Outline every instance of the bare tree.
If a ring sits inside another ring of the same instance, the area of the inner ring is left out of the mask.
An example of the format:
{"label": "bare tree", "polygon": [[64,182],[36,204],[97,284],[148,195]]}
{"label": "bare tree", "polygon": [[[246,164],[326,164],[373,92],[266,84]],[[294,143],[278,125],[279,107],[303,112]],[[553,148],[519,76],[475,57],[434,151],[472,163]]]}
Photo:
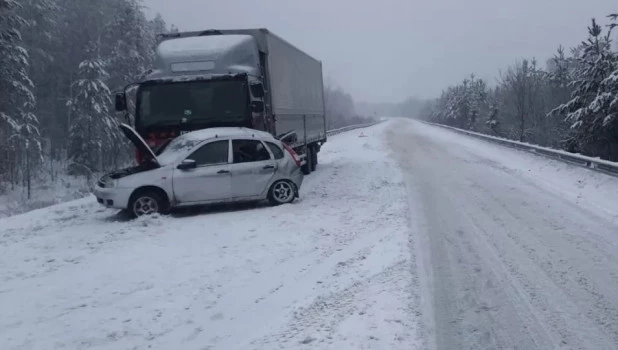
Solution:
{"label": "bare tree", "polygon": [[525,140],[528,129],[534,127],[537,109],[540,103],[539,95],[541,88],[538,69],[537,69],[535,59],[531,62],[527,60],[523,60],[510,67],[509,67],[505,73],[501,75],[500,81],[505,93],[505,97],[514,111],[515,116],[518,122],[517,133],[517,138],[520,142]]}

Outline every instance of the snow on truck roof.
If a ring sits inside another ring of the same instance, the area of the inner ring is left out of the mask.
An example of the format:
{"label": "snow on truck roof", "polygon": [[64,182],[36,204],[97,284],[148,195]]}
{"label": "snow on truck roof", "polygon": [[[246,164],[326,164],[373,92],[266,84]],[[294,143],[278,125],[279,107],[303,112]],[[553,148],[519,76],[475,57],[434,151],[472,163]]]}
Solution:
{"label": "snow on truck roof", "polygon": [[183,75],[192,75],[205,73],[212,74],[226,74],[241,73],[259,75],[259,58],[257,42],[253,36],[246,34],[227,34],[225,35],[215,35],[172,38],[162,41],[157,48],[155,69],[147,76],[147,80],[173,77]]}
{"label": "snow on truck roof", "polygon": [[180,56],[184,57],[193,55],[198,56],[209,56],[218,55],[226,51],[249,42],[254,42],[253,36],[247,35],[213,35],[211,36],[205,36],[178,38],[163,41],[159,45],[158,49],[160,55],[168,57]]}

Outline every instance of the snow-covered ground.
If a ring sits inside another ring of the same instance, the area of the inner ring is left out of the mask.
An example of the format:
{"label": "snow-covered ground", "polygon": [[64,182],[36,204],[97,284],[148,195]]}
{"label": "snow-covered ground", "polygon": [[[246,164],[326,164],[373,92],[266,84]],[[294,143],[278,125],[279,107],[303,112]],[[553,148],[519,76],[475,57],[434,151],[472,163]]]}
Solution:
{"label": "snow-covered ground", "polygon": [[397,118],[364,130],[357,130],[332,137],[322,150],[318,171],[305,179],[299,202],[275,208],[260,205],[237,208],[218,207],[130,221],[116,212],[100,208],[91,197],[0,220],[0,349],[437,349],[618,349],[618,178],[475,139],[440,128]]}
{"label": "snow-covered ground", "polygon": [[27,212],[36,209],[44,208],[53,205],[81,198],[87,195],[90,191],[88,182],[84,178],[80,178],[63,175],[56,175],[54,179],[45,171],[39,177],[33,180],[32,185],[31,196],[29,199],[26,186],[17,186],[12,189],[10,184],[0,184],[3,189],[2,194],[0,194],[0,218],[6,217]]}
{"label": "snow-covered ground", "polygon": [[277,349],[282,348],[315,349],[411,349],[417,344],[416,317],[411,302],[412,294],[411,259],[408,252],[407,207],[404,184],[394,161],[389,158],[384,143],[385,124],[363,130],[368,137],[358,137],[360,130],[332,137],[321,152],[318,171],[305,179],[300,201],[283,207],[219,208],[130,221],[115,212],[101,208],[88,198],[0,220],[0,349]]}

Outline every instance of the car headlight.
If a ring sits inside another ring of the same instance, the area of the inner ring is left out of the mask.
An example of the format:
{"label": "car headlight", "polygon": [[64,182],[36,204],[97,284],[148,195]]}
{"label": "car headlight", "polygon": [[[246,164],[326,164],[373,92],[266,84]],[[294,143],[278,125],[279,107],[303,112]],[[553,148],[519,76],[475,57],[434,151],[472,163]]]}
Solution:
{"label": "car headlight", "polygon": [[118,180],[116,179],[112,179],[111,177],[107,176],[102,178],[101,178],[98,183],[99,186],[103,188],[113,188],[117,186],[118,182]]}

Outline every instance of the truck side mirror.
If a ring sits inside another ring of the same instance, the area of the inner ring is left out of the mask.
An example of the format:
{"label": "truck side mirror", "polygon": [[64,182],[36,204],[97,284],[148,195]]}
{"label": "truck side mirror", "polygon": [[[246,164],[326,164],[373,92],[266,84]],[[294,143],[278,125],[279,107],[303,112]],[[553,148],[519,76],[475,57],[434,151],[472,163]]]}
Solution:
{"label": "truck side mirror", "polygon": [[115,94],[115,110],[119,112],[128,110],[127,109],[126,95],[124,92],[120,92]]}
{"label": "truck side mirror", "polygon": [[251,108],[252,112],[256,113],[260,113],[264,111],[264,102],[262,101],[253,101],[251,104]]}
{"label": "truck side mirror", "polygon": [[253,97],[259,98],[263,98],[265,94],[264,88],[263,84],[259,83],[255,83],[250,85],[251,93]]}

